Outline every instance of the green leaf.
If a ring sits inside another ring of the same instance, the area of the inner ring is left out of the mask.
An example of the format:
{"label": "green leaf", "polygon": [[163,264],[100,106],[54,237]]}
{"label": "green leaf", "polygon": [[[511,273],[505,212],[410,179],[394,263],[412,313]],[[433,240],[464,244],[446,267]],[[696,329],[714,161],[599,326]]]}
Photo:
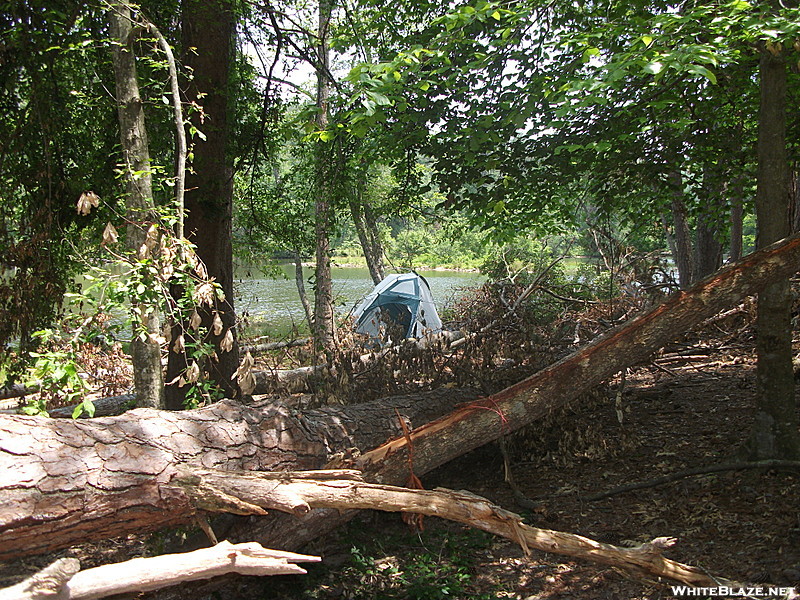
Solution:
{"label": "green leaf", "polygon": [[717,80],[715,74],[711,71],[705,67],[700,65],[690,65],[687,67],[687,71],[693,74],[699,75],[709,80],[712,84],[716,84]]}
{"label": "green leaf", "polygon": [[386,96],[378,92],[368,91],[367,94],[375,103],[376,105],[381,106],[387,106],[391,104],[390,99]]}
{"label": "green leaf", "polygon": [[375,113],[375,104],[372,100],[367,97],[362,97],[360,100],[363,107],[365,108],[367,116],[373,116]]}
{"label": "green leaf", "polygon": [[646,35],[641,37],[641,41],[642,41],[645,47],[648,47],[652,44],[653,40],[652,36]]}
{"label": "green leaf", "polygon": [[88,399],[85,399],[82,404],[84,408],[89,416],[89,417],[93,417],[95,414],[95,407],[92,401]]}
{"label": "green leaf", "polygon": [[498,21],[501,20],[502,17],[499,11],[497,11],[497,10],[493,12],[491,16],[493,18]]}
{"label": "green leaf", "polygon": [[422,91],[427,91],[430,87],[430,83],[426,81],[424,81],[419,85],[419,89]]}
{"label": "green leaf", "polygon": [[655,75],[659,74],[664,68],[664,64],[659,61],[654,61],[649,63],[643,67],[644,72],[649,73]]}

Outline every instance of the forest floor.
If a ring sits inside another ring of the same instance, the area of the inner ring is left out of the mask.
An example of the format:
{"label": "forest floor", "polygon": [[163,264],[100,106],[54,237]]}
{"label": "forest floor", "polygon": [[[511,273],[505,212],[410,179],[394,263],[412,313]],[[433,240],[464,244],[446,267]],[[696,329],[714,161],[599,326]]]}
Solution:
{"label": "forest floor", "polygon": [[[730,471],[684,478],[669,484],[623,493],[590,503],[585,496],[692,468],[732,461],[751,429],[756,364],[751,339],[731,343],[694,344],[671,348],[650,364],[633,369],[586,403],[576,403],[559,417],[564,431],[548,433],[551,449],[543,455],[538,449],[527,455],[532,441],[542,442],[542,432],[521,433],[509,441],[513,476],[520,491],[529,499],[540,499],[533,508],[521,509],[504,477],[504,460],[498,445],[487,446],[458,459],[421,478],[427,488],[443,487],[469,490],[522,515],[534,526],[576,533],[616,545],[637,545],[660,536],[677,537],[677,545],[665,553],[672,559],[702,567],[713,575],[752,584],[800,588],[800,473],[762,469]],[[269,597],[287,599],[491,598],[538,599],[650,599],[675,597],[668,582],[645,581],[605,566],[534,551],[528,559],[514,543],[429,517],[422,532],[411,531],[396,514],[364,514],[349,526],[306,550],[323,555],[323,564],[310,566],[308,576],[274,578],[264,584]]]}
{"label": "forest floor", "polygon": [[[442,487],[468,490],[521,515],[534,526],[579,534],[615,545],[637,545],[660,536],[676,537],[679,543],[665,553],[670,558],[701,567],[713,575],[747,583],[800,588],[800,475],[797,471],[739,470],[684,478],[668,484],[618,494],[593,502],[585,498],[592,494],[688,469],[732,461],[750,431],[754,404],[755,362],[751,332],[716,341],[704,335],[666,349],[650,363],[636,368],[545,421],[511,436],[507,443],[514,480],[529,507],[521,507],[504,478],[504,458],[497,443],[478,449],[421,478],[426,488]],[[346,527],[303,550],[323,557],[322,564],[307,566],[308,575],[240,579],[209,597],[231,599],[325,600],[454,599],[584,600],[673,598],[669,582],[647,581],[606,566],[535,551],[527,558],[516,544],[449,522],[426,517],[424,531],[412,531],[396,514],[362,512]],[[131,536],[66,551],[87,567],[156,552],[154,536]],[[0,578],[6,586],[24,570],[32,572],[48,563],[45,556],[0,567]]]}

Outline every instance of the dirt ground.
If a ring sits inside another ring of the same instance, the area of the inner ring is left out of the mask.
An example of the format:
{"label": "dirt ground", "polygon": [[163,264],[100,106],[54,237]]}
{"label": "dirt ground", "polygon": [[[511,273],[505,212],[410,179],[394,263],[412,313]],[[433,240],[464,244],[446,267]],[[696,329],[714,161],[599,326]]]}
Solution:
{"label": "dirt ground", "polygon": [[[580,400],[555,417],[509,439],[512,472],[519,490],[532,504],[521,507],[503,476],[504,460],[498,444],[481,448],[421,478],[426,488],[467,489],[525,517],[526,521],[539,527],[572,532],[617,545],[635,545],[660,536],[676,537],[679,543],[666,554],[671,558],[701,567],[714,576],[761,585],[800,586],[800,471],[740,470],[684,478],[668,484],[628,492],[591,502],[585,496],[670,473],[732,460],[751,428],[755,371],[752,339],[729,343],[675,345],[651,363],[628,372],[590,398]],[[373,600],[454,598],[463,600],[503,598],[526,600],[654,599],[674,597],[667,582],[647,581],[605,566],[534,551],[527,559],[514,543],[429,517],[422,532],[411,531],[398,515],[363,512],[346,528],[318,541],[304,551],[324,557],[321,565],[310,565],[308,576],[234,579],[209,594],[190,593],[194,598]],[[70,550],[65,554],[79,556],[86,567],[155,552],[153,538],[134,537]],[[0,568],[3,586],[24,571],[33,572],[47,562],[37,558]]]}
{"label": "dirt ground", "polygon": [[[712,575],[750,584],[800,587],[800,472],[759,469],[730,471],[686,478],[667,484],[633,491],[590,502],[585,496],[687,469],[732,461],[751,428],[755,371],[752,343],[746,340],[718,347],[676,346],[649,365],[627,372],[624,383],[619,378],[586,406],[578,402],[549,427],[563,427],[567,432],[530,432],[510,441],[513,476],[521,492],[536,505],[522,509],[503,478],[504,460],[496,444],[477,450],[422,478],[426,488],[468,489],[526,517],[526,521],[539,527],[572,532],[617,545],[636,545],[660,536],[676,537],[679,543],[665,553],[672,559],[702,567]],[[359,518],[349,529],[308,549],[323,554],[324,565],[311,568],[310,576],[286,578],[269,586],[273,598],[410,598],[619,599],[650,599],[674,597],[668,582],[646,581],[604,566],[535,551],[527,560],[514,543],[473,533],[458,525],[427,518],[424,532],[411,532],[395,514]],[[419,556],[434,563],[429,581],[420,573]],[[549,438],[551,449],[544,454],[533,445]],[[459,584],[452,575],[454,570],[464,575]]]}

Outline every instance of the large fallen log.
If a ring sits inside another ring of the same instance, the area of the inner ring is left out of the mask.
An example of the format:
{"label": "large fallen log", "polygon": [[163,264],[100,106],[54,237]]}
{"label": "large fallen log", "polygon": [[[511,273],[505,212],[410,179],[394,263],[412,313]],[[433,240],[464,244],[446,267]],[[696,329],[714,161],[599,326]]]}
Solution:
{"label": "large fallen log", "polygon": [[[625,548],[599,542],[577,535],[538,528],[524,523],[522,518],[474,494],[443,489],[428,491],[365,483],[358,471],[331,471],[260,473],[237,472],[180,467],[171,482],[164,487],[187,495],[193,508],[211,512],[232,511],[240,514],[263,515],[266,509],[276,509],[299,516],[321,506],[340,510],[372,509],[432,516],[456,521],[517,542],[527,555],[533,549],[584,559],[622,569],[632,574],[667,579],[690,585],[713,585],[721,582],[698,567],[683,564],[664,557],[661,551],[675,544],[674,538],[659,538],[636,547]],[[305,573],[303,569],[292,563],[318,561],[315,557],[270,550],[253,543],[236,545],[224,542],[212,547],[184,554],[137,559],[78,572],[79,565],[75,559],[63,559],[17,585],[0,591],[0,600],[22,600],[53,596],[66,599],[89,600],[115,594],[150,591],[181,583],[232,573],[259,575]]]}
{"label": "large fallen log", "polygon": [[475,390],[443,390],[419,395],[394,397],[352,406],[325,407],[301,412],[276,403],[245,405],[227,400],[199,410],[178,412],[137,409],[116,417],[73,420],[11,415],[0,418],[0,560],[28,554],[43,553],[83,542],[185,523],[191,519],[186,499],[160,487],[173,476],[177,465],[185,462],[202,467],[260,471],[319,468],[337,455],[375,447],[400,432],[396,411],[412,426],[426,422],[478,397]]}
{"label": "large fallen log", "polygon": [[[77,422],[18,416],[0,416],[0,559],[52,550],[83,541],[148,530],[185,521],[191,509],[185,495],[164,489],[180,463],[229,470],[273,470],[321,467],[339,452],[344,460],[352,448],[366,449],[377,446],[398,431],[392,401],[380,401],[357,406],[328,408],[300,413],[280,406],[240,406],[228,401],[197,411],[170,413],[140,409],[118,416]],[[684,291],[542,372],[478,403],[467,398],[462,407],[410,433],[415,471],[420,475],[501,435],[530,423],[626,367],[642,361],[682,331],[758,291],[769,282],[788,276],[800,266],[800,237],[795,236],[759,252]],[[392,484],[404,482],[408,475],[407,438],[399,437],[349,462],[364,470],[368,480]],[[287,548],[321,533],[325,529],[316,510],[302,519],[292,531],[285,523],[268,531],[271,540],[280,539],[287,543],[262,543],[266,546]],[[405,399],[400,412],[417,425],[444,407],[429,398]]]}

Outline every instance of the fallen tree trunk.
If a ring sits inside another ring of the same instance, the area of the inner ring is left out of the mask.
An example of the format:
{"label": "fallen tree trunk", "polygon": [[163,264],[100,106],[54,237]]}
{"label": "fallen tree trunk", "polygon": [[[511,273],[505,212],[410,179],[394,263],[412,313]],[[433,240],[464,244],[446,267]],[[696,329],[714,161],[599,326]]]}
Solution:
{"label": "fallen tree trunk", "polygon": [[417,395],[394,397],[352,406],[325,407],[300,413],[280,404],[268,403],[246,406],[227,400],[199,410],[179,412],[136,409],[119,416],[80,420],[43,418],[18,415],[0,416],[0,560],[46,552],[83,542],[186,523],[191,517],[186,498],[161,487],[174,475],[177,464],[187,463],[202,467],[261,471],[319,468],[337,456],[377,446],[401,431],[396,411],[412,426],[424,423],[478,397],[475,390],[444,390]]}
{"label": "fallen tree trunk", "polygon": [[[674,538],[660,538],[633,548],[624,548],[598,542],[582,536],[533,527],[523,522],[522,518],[474,494],[443,489],[428,491],[365,483],[358,471],[334,471],[259,473],[236,472],[179,467],[171,482],[164,487],[188,496],[193,508],[212,512],[231,511],[241,514],[264,515],[266,509],[275,509],[297,515],[306,514],[313,509],[323,507],[341,510],[368,509],[432,516],[456,521],[511,540],[519,544],[527,555],[534,549],[587,560],[616,567],[639,576],[664,578],[690,585],[718,585],[720,581],[698,567],[683,564],[664,557],[661,551],[675,544]],[[266,575],[306,573],[294,562],[317,562],[319,558],[266,549],[254,543],[236,545],[224,542],[212,547],[184,554],[137,559],[78,572],[79,564],[75,559],[62,559],[18,585],[0,591],[0,600],[38,598],[59,593],[58,598],[88,600],[123,593],[140,593],[178,584],[227,574]]]}
{"label": "fallen tree trunk", "polygon": [[[94,417],[118,415],[136,406],[135,395],[129,394],[99,398],[93,401],[95,409]],[[62,418],[71,418],[74,410],[76,406],[68,406],[49,410],[48,413],[51,417]],[[80,417],[86,418],[89,416],[84,412]]]}
{"label": "fallen tree trunk", "polygon": [[14,384],[10,386],[0,388],[0,400],[10,399],[22,397],[39,392],[40,386],[38,382],[29,385],[21,384]]}
{"label": "fallen tree trunk", "polygon": [[[645,361],[656,351],[690,328],[722,310],[739,303],[744,297],[757,293],[770,282],[785,278],[800,269],[800,236],[793,237],[755,253],[701,281],[688,290],[676,293],[661,304],[597,338],[579,350],[528,378],[485,399],[465,406],[412,432],[409,439],[413,447],[415,470],[424,473],[497,438],[503,433],[521,428],[587,391],[622,370]],[[376,481],[396,481],[403,469],[400,461],[386,459],[397,452],[405,454],[409,440],[400,437],[358,458],[354,464]]]}
{"label": "fallen tree trunk", "polygon": [[311,509],[326,508],[339,510],[368,509],[432,516],[459,522],[511,540],[519,544],[527,555],[533,549],[587,560],[617,567],[636,574],[673,580],[692,585],[718,585],[719,581],[698,567],[682,564],[664,557],[660,551],[675,544],[672,538],[660,538],[634,548],[625,548],[603,543],[578,535],[538,528],[524,523],[522,517],[493,504],[486,499],[468,492],[440,489],[429,491],[366,483],[358,471],[321,471],[305,473],[235,473],[187,468],[182,470],[173,482],[191,497],[196,507],[215,512],[235,510],[241,514],[263,514],[264,509],[274,509],[300,516],[310,513]]}
{"label": "fallen tree trunk", "polygon": [[311,342],[311,338],[303,338],[294,340],[248,345],[242,345],[239,351],[243,354],[247,352],[254,354],[271,351],[279,349],[298,347],[306,345]]}
{"label": "fallen tree trunk", "polygon": [[78,559],[62,558],[19,584],[0,590],[0,600],[40,600],[44,598],[57,598],[61,600],[92,600],[118,594],[137,594],[187,582],[214,577],[231,573],[262,576],[268,575],[305,574],[305,570],[293,563],[298,562],[320,562],[318,557],[265,549],[256,543],[236,544],[223,542],[211,547],[183,554],[138,558],[119,563],[105,565],[81,571]]}
{"label": "fallen tree trunk", "polygon": [[[300,414],[276,405],[242,406],[226,401],[201,410],[173,413],[139,409],[121,416],[79,421],[66,421],[18,416],[0,416],[0,493],[5,501],[0,508],[0,559],[52,550],[79,542],[185,522],[191,510],[185,495],[164,488],[180,463],[231,470],[277,470],[293,468],[319,468],[341,452],[338,462],[362,468],[370,481],[398,484],[408,477],[407,438],[394,439],[359,457],[348,460],[349,448],[373,448],[398,432],[392,399],[348,407],[330,407]],[[527,424],[586,391],[623,368],[641,362],[678,333],[753,294],[769,282],[788,276],[800,266],[800,235],[753,254],[670,299],[545,370],[480,402],[461,397],[462,407],[411,432],[415,471],[420,475],[501,435]],[[292,529],[284,524],[260,531],[272,541],[263,545],[289,548],[325,531],[320,517],[311,512]],[[414,424],[426,421],[447,404],[427,398],[404,398],[400,412]]]}

